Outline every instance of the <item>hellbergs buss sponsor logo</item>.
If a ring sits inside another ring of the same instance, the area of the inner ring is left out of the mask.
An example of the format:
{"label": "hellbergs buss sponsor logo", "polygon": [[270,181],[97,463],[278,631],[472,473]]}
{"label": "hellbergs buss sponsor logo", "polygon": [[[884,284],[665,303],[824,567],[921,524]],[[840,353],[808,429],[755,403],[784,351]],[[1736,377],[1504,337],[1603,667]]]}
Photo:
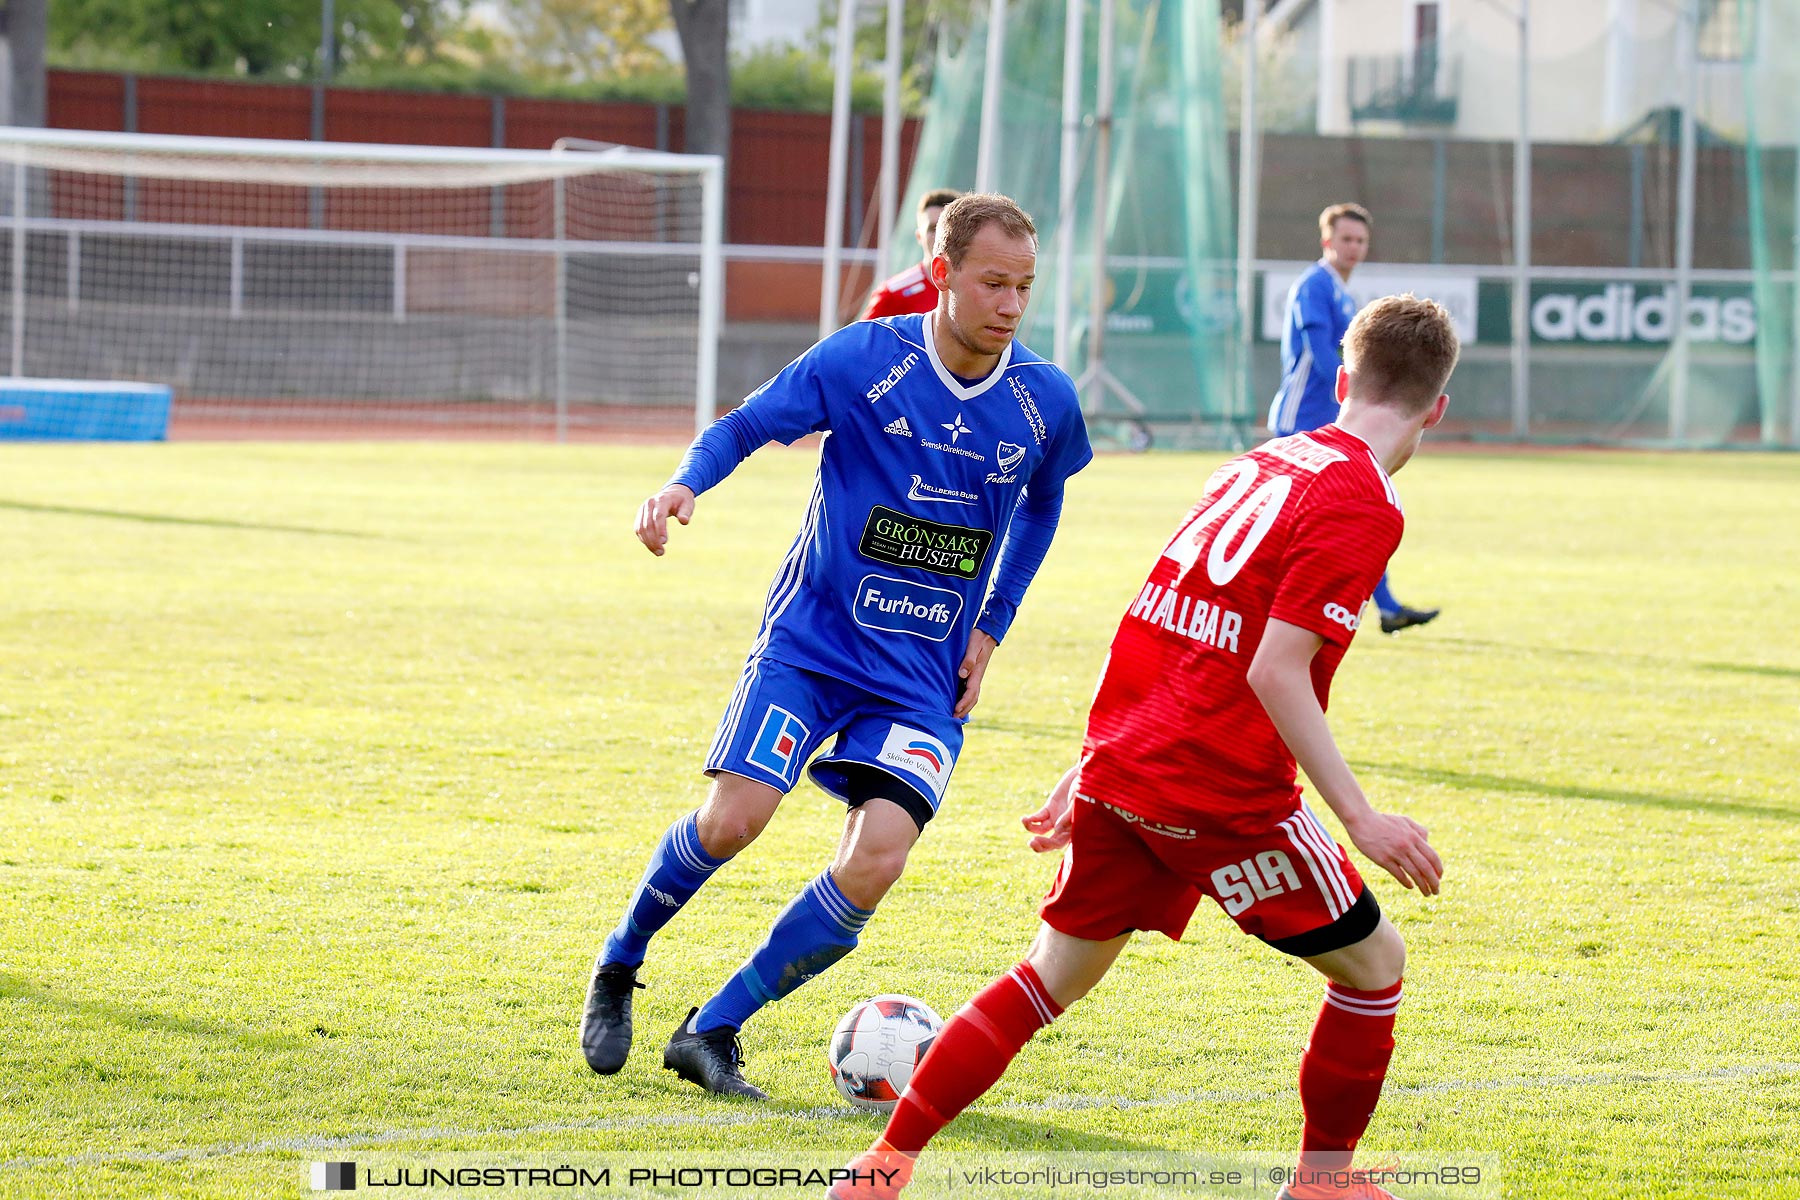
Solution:
{"label": "hellbergs buss sponsor logo", "polygon": [[958,592],[871,573],[859,581],[854,592],[853,617],[858,624],[874,631],[906,634],[940,642],[949,636],[963,608],[963,598]]}
{"label": "hellbergs buss sponsor logo", "polygon": [[886,375],[873,381],[864,394],[871,403],[878,401],[902,380],[919,361],[919,353],[909,351],[905,358],[894,365]]}
{"label": "hellbergs buss sponsor logo", "polygon": [[952,489],[941,488],[923,482],[921,476],[915,474],[911,476],[912,485],[908,493],[908,498],[915,501],[950,503],[967,505],[977,503],[981,497],[974,494]]}

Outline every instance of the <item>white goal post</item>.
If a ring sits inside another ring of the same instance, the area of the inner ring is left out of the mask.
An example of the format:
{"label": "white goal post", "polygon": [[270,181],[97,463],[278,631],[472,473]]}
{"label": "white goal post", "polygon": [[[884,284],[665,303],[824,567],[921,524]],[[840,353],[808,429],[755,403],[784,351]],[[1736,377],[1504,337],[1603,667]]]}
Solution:
{"label": "white goal post", "polygon": [[545,436],[713,419],[722,303],[723,178],[720,158],[572,142],[547,151],[169,136],[0,127],[0,234],[9,239],[10,288],[0,288],[13,377],[154,382],[174,389],[174,427],[195,432],[373,434],[491,433],[503,436]]}

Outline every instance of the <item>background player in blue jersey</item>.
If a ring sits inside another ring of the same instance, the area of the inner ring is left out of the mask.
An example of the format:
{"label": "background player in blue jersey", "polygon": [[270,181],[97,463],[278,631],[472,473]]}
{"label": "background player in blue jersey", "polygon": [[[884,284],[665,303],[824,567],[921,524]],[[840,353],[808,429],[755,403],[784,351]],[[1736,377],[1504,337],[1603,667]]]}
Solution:
{"label": "background player in blue jersey", "polygon": [[1092,459],[1073,384],[1065,373],[1014,341],[1035,274],[1036,228],[1007,197],[977,193],[945,207],[929,272],[940,299],[934,312],[855,323],[820,342],[697,438],[668,485],[639,509],[636,535],[657,556],[665,553],[669,519],[689,523],[698,497],[761,445],[824,432],[817,481],[802,526],[769,591],[763,620],[704,765],[713,783],[704,803],[667,829],[596,963],[580,1030],[584,1057],[602,1075],[623,1067],[632,1038],[631,999],[649,941],[716,871],[758,836],[811,758],[810,779],[849,808],[834,860],[779,915],[764,942],[713,997],[690,1011],[664,1050],[664,1066],[711,1092],[767,1098],[742,1077],[738,1030],[750,1016],[847,955],[943,800],[989,659],[1051,544],[1067,478]]}
{"label": "background player in blue jersey", "polygon": [[[1277,437],[1319,428],[1336,420],[1339,407],[1334,387],[1341,362],[1341,342],[1358,307],[1344,286],[1354,270],[1367,256],[1373,219],[1363,206],[1348,203],[1329,206],[1318,217],[1323,256],[1294,283],[1287,297],[1282,337],[1282,381],[1269,412],[1268,427]],[[1398,601],[1384,572],[1373,594],[1384,634],[1431,621],[1441,610],[1409,608]]]}

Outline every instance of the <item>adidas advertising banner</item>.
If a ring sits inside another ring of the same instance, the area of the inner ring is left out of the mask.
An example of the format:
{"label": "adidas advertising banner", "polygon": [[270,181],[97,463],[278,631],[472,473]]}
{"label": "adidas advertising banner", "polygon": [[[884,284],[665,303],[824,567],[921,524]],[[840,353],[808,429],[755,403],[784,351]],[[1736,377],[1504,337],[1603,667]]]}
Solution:
{"label": "adidas advertising banner", "polygon": [[[1615,279],[1598,270],[1592,277],[1578,280],[1538,280],[1532,284],[1529,314],[1533,344],[1548,347],[1658,348],[1670,343],[1676,287],[1664,279]],[[1459,274],[1455,268],[1376,264],[1359,267],[1346,288],[1359,307],[1381,296],[1409,292],[1444,304],[1464,345],[1505,345],[1511,342],[1510,282],[1498,276],[1505,268],[1491,265]],[[1181,269],[1156,267],[1126,278],[1114,271],[1108,329],[1115,333],[1161,334],[1212,322],[1196,303]],[[1759,316],[1749,279],[1743,283],[1693,283],[1686,311],[1694,344],[1728,349],[1754,345]],[[1284,261],[1261,273],[1258,338],[1267,344],[1280,341],[1289,288],[1312,263]]]}
{"label": "adidas advertising banner", "polygon": [[[1673,335],[1676,289],[1672,283],[1638,280],[1624,281],[1538,281],[1532,285],[1529,318],[1533,345],[1554,346],[1660,347],[1668,345]],[[1687,309],[1688,328],[1693,344],[1747,348],[1754,343],[1759,318],[1750,284],[1695,283],[1691,286]],[[1504,283],[1484,282],[1481,286],[1479,341],[1505,343],[1511,340],[1510,291]]]}
{"label": "adidas advertising banner", "polygon": [[[1610,280],[1599,274],[1588,280],[1540,280],[1532,284],[1529,320],[1534,346],[1654,348],[1667,345],[1672,337],[1675,302],[1675,285],[1661,280]],[[1406,292],[1435,299],[1446,306],[1464,344],[1504,345],[1511,342],[1511,288],[1505,280],[1373,266],[1358,268],[1346,289],[1359,306],[1381,296]],[[1693,283],[1686,311],[1693,343],[1722,347],[1750,347],[1755,341],[1759,317],[1750,283]],[[1309,264],[1293,262],[1263,273],[1259,337],[1268,343],[1280,340],[1288,290]]]}

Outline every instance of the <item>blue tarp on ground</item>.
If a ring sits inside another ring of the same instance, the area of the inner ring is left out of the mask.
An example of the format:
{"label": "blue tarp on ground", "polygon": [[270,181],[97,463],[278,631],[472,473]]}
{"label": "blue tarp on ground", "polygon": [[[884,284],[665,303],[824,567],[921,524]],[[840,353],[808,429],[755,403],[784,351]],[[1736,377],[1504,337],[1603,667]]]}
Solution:
{"label": "blue tarp on ground", "polygon": [[0,378],[0,440],[166,440],[173,390],[165,385],[128,382]]}

